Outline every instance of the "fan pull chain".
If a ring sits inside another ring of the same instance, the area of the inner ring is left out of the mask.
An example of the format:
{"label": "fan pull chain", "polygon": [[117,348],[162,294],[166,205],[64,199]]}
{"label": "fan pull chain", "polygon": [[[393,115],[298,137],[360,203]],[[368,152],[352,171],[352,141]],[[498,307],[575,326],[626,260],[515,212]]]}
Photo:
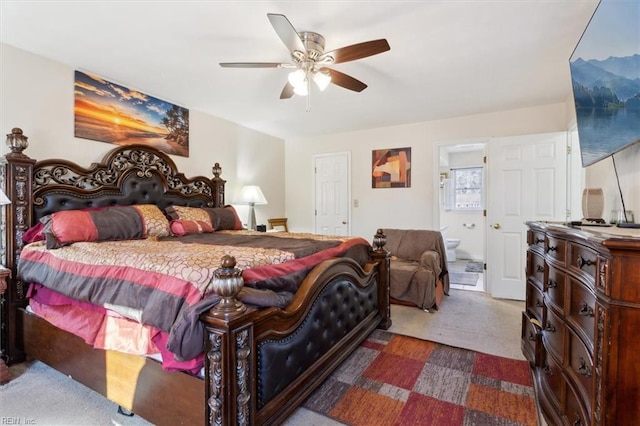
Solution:
{"label": "fan pull chain", "polygon": [[306,108],[305,109],[306,112],[310,112],[311,108],[311,104],[310,100],[311,96],[311,76],[308,70],[307,72],[307,76],[306,80],[307,86]]}

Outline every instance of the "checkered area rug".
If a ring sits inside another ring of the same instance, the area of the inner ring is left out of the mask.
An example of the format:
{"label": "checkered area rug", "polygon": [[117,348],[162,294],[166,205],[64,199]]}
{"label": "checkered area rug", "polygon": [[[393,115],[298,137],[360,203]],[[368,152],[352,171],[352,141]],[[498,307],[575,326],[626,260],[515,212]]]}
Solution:
{"label": "checkered area rug", "polygon": [[379,330],[375,330],[369,337],[304,403],[304,407],[348,425],[530,425],[537,426],[537,415],[530,371],[527,361],[515,360],[462,349]]}

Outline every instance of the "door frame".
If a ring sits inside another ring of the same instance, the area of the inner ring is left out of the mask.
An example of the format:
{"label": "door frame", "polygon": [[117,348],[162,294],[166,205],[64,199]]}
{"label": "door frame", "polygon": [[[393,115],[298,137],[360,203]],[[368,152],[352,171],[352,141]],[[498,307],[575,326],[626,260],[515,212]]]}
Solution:
{"label": "door frame", "polygon": [[317,184],[316,162],[318,158],[335,157],[346,157],[347,167],[347,181],[346,185],[347,187],[345,193],[347,198],[346,202],[347,210],[347,231],[346,235],[351,235],[351,220],[352,216],[351,193],[352,180],[351,179],[351,151],[338,151],[340,152],[335,152],[319,154],[315,154],[312,156],[313,178],[313,212],[314,234],[318,231],[317,215],[316,213],[318,208],[316,192]]}
{"label": "door frame", "polygon": [[[438,142],[434,144],[433,187],[433,192],[435,201],[433,204],[433,224],[435,230],[440,230],[441,226],[440,207],[440,189],[439,185],[440,173],[440,152],[441,148],[459,145],[475,145],[479,144],[483,145],[483,156],[487,158],[487,145],[491,139],[490,137],[478,137],[476,138],[445,141]],[[487,238],[486,215],[483,215],[482,224],[481,224],[483,231],[482,235],[483,241],[482,260],[485,264],[487,253]],[[482,195],[485,202],[487,198],[487,169],[488,165],[486,160],[483,165],[483,191]],[[486,270],[483,269],[483,275],[484,275],[482,291],[487,291]],[[486,204],[483,208],[486,213]]]}

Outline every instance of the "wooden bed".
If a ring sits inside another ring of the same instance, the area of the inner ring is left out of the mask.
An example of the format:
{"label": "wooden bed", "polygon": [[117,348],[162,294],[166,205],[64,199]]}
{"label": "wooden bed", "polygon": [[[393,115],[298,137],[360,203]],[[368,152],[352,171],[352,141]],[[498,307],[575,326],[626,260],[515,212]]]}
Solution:
{"label": "wooden bed", "polygon": [[209,424],[224,425],[247,424],[277,424],[285,420],[332,371],[377,327],[386,329],[391,325],[389,305],[389,254],[382,248],[386,240],[381,232],[374,237],[374,247],[364,268],[349,258],[335,258],[322,262],[311,270],[286,308],[248,308],[242,312],[214,308],[200,316],[205,325],[205,380],[185,373],[164,371],[159,362],[146,357],[107,350],[95,349],[76,336],[60,329],[26,310],[28,285],[16,274],[25,232],[42,217],[55,211],[100,206],[151,203],[163,208],[171,205],[223,207],[225,194],[220,165],[213,166],[213,178],[200,177],[186,178],[167,155],[148,146],[134,145],[118,147],[87,168],[59,159],[36,161],[25,155],[26,141],[19,129],[13,129],[11,151],[3,160],[1,176],[6,193],[13,202],[6,208],[5,264],[12,272],[2,314],[4,356],[10,364],[30,358],[39,360],[93,389],[123,407],[156,424]]}

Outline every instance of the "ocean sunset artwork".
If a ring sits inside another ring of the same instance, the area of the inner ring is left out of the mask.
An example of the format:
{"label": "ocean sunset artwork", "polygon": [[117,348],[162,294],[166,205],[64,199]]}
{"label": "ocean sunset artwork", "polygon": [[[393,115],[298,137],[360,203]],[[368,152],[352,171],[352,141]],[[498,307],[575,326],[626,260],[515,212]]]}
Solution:
{"label": "ocean sunset artwork", "polygon": [[75,137],[120,145],[141,144],[152,146],[166,153],[189,157],[189,113],[187,109],[111,82],[91,74],[75,71],[75,93],[74,97]]}

